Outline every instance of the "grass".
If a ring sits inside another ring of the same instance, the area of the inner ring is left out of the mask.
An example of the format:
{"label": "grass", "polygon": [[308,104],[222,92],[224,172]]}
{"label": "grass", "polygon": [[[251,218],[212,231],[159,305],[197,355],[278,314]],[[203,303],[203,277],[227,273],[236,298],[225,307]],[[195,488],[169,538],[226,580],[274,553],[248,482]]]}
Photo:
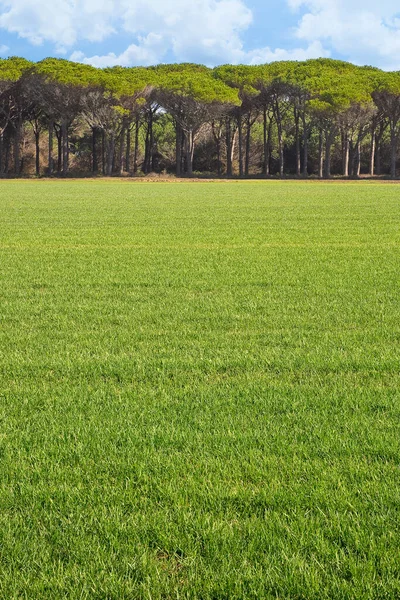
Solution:
{"label": "grass", "polygon": [[398,599],[400,595],[400,395],[399,345],[400,339],[399,267],[400,217],[399,186],[374,183],[245,182],[241,183],[17,182],[0,183],[0,597],[6,599],[214,599]]}

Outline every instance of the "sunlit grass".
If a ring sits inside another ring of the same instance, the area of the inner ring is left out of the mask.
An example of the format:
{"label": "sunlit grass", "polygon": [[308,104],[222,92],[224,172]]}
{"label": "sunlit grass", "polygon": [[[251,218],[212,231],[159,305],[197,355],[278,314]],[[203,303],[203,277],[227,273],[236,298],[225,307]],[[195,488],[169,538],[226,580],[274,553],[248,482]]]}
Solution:
{"label": "sunlit grass", "polygon": [[0,596],[6,599],[170,599],[384,599],[400,597],[399,524],[400,490],[399,395],[400,289],[400,188],[396,185],[275,182],[168,184],[83,182],[0,182]]}

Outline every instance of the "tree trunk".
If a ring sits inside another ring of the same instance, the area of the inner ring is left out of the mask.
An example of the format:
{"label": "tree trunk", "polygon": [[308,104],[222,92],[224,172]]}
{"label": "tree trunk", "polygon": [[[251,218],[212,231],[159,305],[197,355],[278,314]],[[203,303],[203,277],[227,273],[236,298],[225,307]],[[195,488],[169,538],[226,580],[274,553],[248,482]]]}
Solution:
{"label": "tree trunk", "polygon": [[125,132],[125,127],[122,127],[120,135],[119,154],[119,169],[120,175],[123,175],[124,169],[124,152]]}
{"label": "tree trunk", "polygon": [[281,126],[278,125],[278,136],[279,156],[279,171],[280,177],[283,177],[284,173],[284,158],[283,139],[282,130]]}
{"label": "tree trunk", "polygon": [[331,156],[332,138],[332,134],[333,133],[329,132],[326,134],[325,145],[325,171],[324,175],[327,180],[331,177]]}
{"label": "tree trunk", "polygon": [[231,126],[231,122],[229,117],[226,117],[225,127],[226,141],[226,157],[227,161],[226,173],[228,177],[232,177],[232,149]]}
{"label": "tree trunk", "polygon": [[396,179],[396,170],[397,148],[397,138],[394,126],[392,124],[391,127],[391,136],[390,142],[391,160],[391,164],[390,175],[392,179]]}
{"label": "tree trunk", "polygon": [[249,176],[250,156],[251,131],[251,115],[249,112],[247,119],[246,137],[245,154],[245,176],[247,177]]}
{"label": "tree trunk", "polygon": [[57,164],[57,170],[58,174],[61,174],[62,168],[62,132],[61,127],[57,133],[57,149],[58,153]]}
{"label": "tree trunk", "polygon": [[153,141],[152,148],[153,148],[151,160],[151,172],[158,172],[159,170],[159,157],[158,152],[157,141],[154,140],[154,134],[153,137]]}
{"label": "tree trunk", "polygon": [[176,147],[175,151],[176,171],[176,175],[177,177],[181,177],[182,154],[182,131],[181,127],[179,123],[176,123]]}
{"label": "tree trunk", "polygon": [[151,170],[152,164],[153,142],[153,112],[151,108],[148,112],[148,117],[146,133],[145,146],[145,154],[144,161],[142,169],[145,174],[148,174]]}
{"label": "tree trunk", "polygon": [[381,148],[382,140],[385,129],[385,125],[381,122],[380,125],[378,132],[376,133],[375,154],[375,171],[376,175],[380,176],[381,174]]}
{"label": "tree trunk", "polygon": [[380,138],[377,142],[376,147],[375,166],[375,171],[377,176],[381,176],[381,142]]}
{"label": "tree trunk", "polygon": [[101,149],[102,169],[102,173],[105,177],[106,173],[106,146],[105,133],[104,129],[102,129],[102,133],[101,142],[102,140]]}
{"label": "tree trunk", "polygon": [[301,168],[300,147],[299,123],[299,117],[298,112],[299,111],[295,110],[295,134],[296,156],[296,176],[300,176],[301,172]]}
{"label": "tree trunk", "polygon": [[155,113],[151,112],[151,126],[150,131],[149,148],[149,152],[148,159],[149,163],[148,168],[148,172],[152,172],[153,171],[154,163],[154,130],[153,126],[154,118],[154,114]]}
{"label": "tree trunk", "polygon": [[349,146],[349,175],[351,178],[355,177],[356,167],[355,165],[356,161],[356,154],[353,143],[352,142]]}
{"label": "tree trunk", "polygon": [[9,172],[10,151],[11,149],[11,141],[9,133],[6,135],[5,142],[5,149],[4,168],[4,172],[7,176]]}
{"label": "tree trunk", "polygon": [[107,157],[106,176],[110,177],[112,176],[114,159],[115,145],[115,134],[116,133],[112,132],[109,134],[108,145],[107,143],[108,148]]}
{"label": "tree trunk", "polygon": [[149,128],[149,124],[147,124],[146,134],[145,141],[145,149],[144,160],[142,166],[142,172],[146,174],[148,173],[149,155]]}
{"label": "tree trunk", "polygon": [[181,159],[180,168],[181,174],[185,174],[186,164],[185,143],[185,134],[182,128],[181,147]]}
{"label": "tree trunk", "polygon": [[69,172],[69,163],[70,151],[69,138],[68,129],[67,131],[67,143],[66,147],[67,157],[67,172]]}
{"label": "tree trunk", "polygon": [[126,141],[125,163],[125,168],[126,172],[130,173],[130,163],[131,143],[131,129],[132,125],[130,122],[127,128]]}
{"label": "tree trunk", "polygon": [[218,137],[217,144],[217,173],[220,178],[222,172],[221,163],[221,142],[220,137]]}
{"label": "tree trunk", "polygon": [[17,177],[20,173],[20,145],[21,141],[22,121],[22,116],[19,112],[19,115],[15,126],[14,147],[14,172]]}
{"label": "tree trunk", "polygon": [[231,163],[233,166],[235,151],[238,134],[238,129],[236,128],[233,135],[232,139],[231,150]]}
{"label": "tree trunk", "polygon": [[97,129],[96,127],[92,127],[92,173],[94,174],[98,172],[98,165],[97,146]]}
{"label": "tree trunk", "polygon": [[115,135],[114,137],[114,141],[112,155],[112,161],[110,177],[115,171],[116,169],[115,165],[116,157],[115,147],[116,145]]}
{"label": "tree trunk", "polygon": [[277,127],[278,137],[279,164],[279,174],[282,178],[284,174],[284,151],[283,136],[283,132],[281,114],[280,108],[278,99],[274,101],[274,115]]}
{"label": "tree trunk", "polygon": [[1,131],[0,136],[0,177],[2,177],[3,173],[3,157],[4,135],[3,131]]}
{"label": "tree trunk", "polygon": [[359,139],[357,143],[356,154],[356,162],[355,175],[358,179],[360,177],[361,171],[361,140]]}
{"label": "tree trunk", "polygon": [[344,138],[343,159],[343,176],[347,178],[349,175],[349,169],[350,149],[350,145],[347,133],[345,133]]}
{"label": "tree trunk", "polygon": [[219,127],[217,133],[215,129],[215,124],[216,123],[212,122],[212,126],[214,137],[216,143],[217,163],[217,175],[220,176],[222,171],[221,166],[221,123],[219,123]]}
{"label": "tree trunk", "polygon": [[373,125],[371,136],[370,157],[370,161],[369,172],[370,176],[374,176],[375,158],[376,138],[376,136],[375,125]]}
{"label": "tree trunk", "polygon": [[140,126],[139,122],[139,118],[137,116],[135,123],[135,131],[134,152],[134,160],[133,171],[136,176],[138,169],[138,160],[139,140],[139,130]]}
{"label": "tree trunk", "polygon": [[36,129],[34,133],[35,139],[35,171],[37,176],[41,175],[40,174],[40,148],[39,144],[40,140],[40,133],[38,129]]}
{"label": "tree trunk", "polygon": [[48,131],[48,175],[52,176],[53,170],[53,139],[54,125],[53,121],[50,121]]}
{"label": "tree trunk", "polygon": [[268,128],[267,123],[267,110],[265,106],[264,105],[263,114],[263,175],[266,176],[268,175],[269,167],[268,169],[269,157],[267,147]]}
{"label": "tree trunk", "polygon": [[344,177],[349,177],[349,169],[350,149],[350,145],[348,137],[347,138],[347,134],[345,139],[344,160]]}
{"label": "tree trunk", "polygon": [[62,120],[62,150],[63,162],[62,171],[64,177],[68,174],[68,166],[69,168],[68,161],[68,126],[66,120]]}
{"label": "tree trunk", "polygon": [[239,142],[239,149],[238,147],[239,153],[239,176],[243,178],[243,138],[242,123],[242,119],[241,115],[239,115],[237,121],[238,126]]}
{"label": "tree trunk", "polygon": [[213,137],[216,145],[217,161],[217,176],[221,176],[222,169],[221,164],[221,141],[222,125],[221,121],[219,121],[218,126],[218,128],[216,128],[215,121],[212,121],[211,125]]}
{"label": "tree trunk", "polygon": [[324,155],[323,157],[323,133],[322,129],[320,129],[319,134],[319,178],[322,179],[323,177]]}
{"label": "tree trunk", "polygon": [[308,174],[308,129],[305,114],[303,114],[303,119],[302,117],[303,125],[303,175],[306,179],[307,178]]}
{"label": "tree trunk", "polygon": [[188,130],[185,134],[185,140],[186,162],[186,173],[189,177],[193,177],[193,151],[194,147],[193,138],[193,130]]}

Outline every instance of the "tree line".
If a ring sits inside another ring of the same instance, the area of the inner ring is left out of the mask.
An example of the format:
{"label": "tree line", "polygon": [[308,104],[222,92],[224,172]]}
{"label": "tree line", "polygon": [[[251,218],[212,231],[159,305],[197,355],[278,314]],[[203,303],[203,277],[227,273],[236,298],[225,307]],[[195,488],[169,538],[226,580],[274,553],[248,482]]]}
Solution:
{"label": "tree line", "polygon": [[226,65],[212,69],[197,64],[177,64],[127,68],[117,67],[102,69],[61,59],[49,58],[37,63],[16,57],[0,60],[0,176],[91,174],[102,174],[106,176],[129,174],[174,173],[178,176],[191,176],[195,173],[217,176],[288,176],[329,178],[333,175],[356,178],[363,174],[396,176],[398,145],[400,130],[400,72],[384,72],[374,67],[360,67],[346,62],[329,59],[277,62],[258,66]]}

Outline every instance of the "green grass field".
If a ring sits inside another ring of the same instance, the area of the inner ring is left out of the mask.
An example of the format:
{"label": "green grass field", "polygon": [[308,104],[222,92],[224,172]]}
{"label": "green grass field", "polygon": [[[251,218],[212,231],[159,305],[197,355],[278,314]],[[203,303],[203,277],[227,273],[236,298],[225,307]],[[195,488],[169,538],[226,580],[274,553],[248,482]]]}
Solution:
{"label": "green grass field", "polygon": [[400,186],[374,183],[239,182],[227,183],[131,183],[127,181],[2,182],[0,193],[0,597],[8,600],[159,599],[327,599],[398,599],[400,595]]}

